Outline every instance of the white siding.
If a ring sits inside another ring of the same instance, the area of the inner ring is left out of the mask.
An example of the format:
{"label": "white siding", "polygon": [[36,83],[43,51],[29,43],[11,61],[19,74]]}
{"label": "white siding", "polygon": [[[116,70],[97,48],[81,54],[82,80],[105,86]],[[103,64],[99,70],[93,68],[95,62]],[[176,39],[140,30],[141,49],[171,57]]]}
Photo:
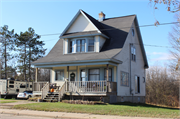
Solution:
{"label": "white siding", "polygon": [[[130,76],[130,42],[131,44],[132,42],[136,49],[136,62],[132,61],[131,62],[131,88],[132,86],[134,96],[145,96],[145,83],[143,81],[143,77],[145,77],[144,61],[143,58],[139,43],[136,30],[134,29],[135,33],[135,34],[134,38],[132,35],[131,28],[130,30],[125,43],[122,50],[121,51],[115,58],[120,60],[124,62],[118,66],[118,73],[117,77],[118,81],[117,80],[118,84],[117,83],[118,90],[117,95],[120,96],[131,96],[130,93],[130,84],[128,87],[124,86],[121,86],[121,76],[120,72],[123,71],[129,73]],[[135,76],[139,76],[140,78],[140,94],[135,94]],[[134,24],[133,23],[134,28],[135,28]],[[130,82],[130,79],[129,80]]]}
{"label": "white siding", "polygon": [[104,44],[106,40],[104,37],[100,36],[99,37],[99,51],[100,51]]}
{"label": "white siding", "polygon": [[78,32],[89,31],[93,31],[97,29],[85,18],[82,14],[80,14],[71,26],[68,30],[67,33]]}
{"label": "white siding", "polygon": [[99,36],[95,36],[94,45],[94,52],[99,52]]}

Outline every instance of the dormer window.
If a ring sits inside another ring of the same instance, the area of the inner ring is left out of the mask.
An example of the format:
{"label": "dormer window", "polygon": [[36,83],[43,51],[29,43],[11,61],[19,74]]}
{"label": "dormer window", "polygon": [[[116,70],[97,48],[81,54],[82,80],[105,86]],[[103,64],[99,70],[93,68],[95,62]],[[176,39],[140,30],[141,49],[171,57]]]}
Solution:
{"label": "dormer window", "polygon": [[78,39],[73,39],[69,40],[69,48],[68,49],[69,53],[77,53],[90,52],[94,52],[94,39],[92,38],[76,38]]}
{"label": "dormer window", "polygon": [[79,39],[77,40],[76,41],[76,52],[85,52],[85,39]]}
{"label": "dormer window", "polygon": [[94,51],[94,39],[89,39],[88,42],[88,51],[90,52]]}
{"label": "dormer window", "polygon": [[74,53],[75,51],[75,41],[73,40],[71,41],[70,42],[70,53]]}

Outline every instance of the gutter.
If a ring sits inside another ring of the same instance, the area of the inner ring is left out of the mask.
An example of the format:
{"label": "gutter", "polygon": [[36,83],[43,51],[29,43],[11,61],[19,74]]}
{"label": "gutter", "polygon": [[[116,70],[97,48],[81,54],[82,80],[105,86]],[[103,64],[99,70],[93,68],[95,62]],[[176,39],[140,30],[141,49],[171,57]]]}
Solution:
{"label": "gutter", "polygon": [[91,63],[96,62],[105,62],[103,61],[113,62],[118,64],[122,64],[122,61],[113,59],[101,59],[99,60],[82,60],[74,61],[60,62],[52,62],[38,63],[33,63],[31,64],[35,66],[40,65],[50,65],[54,64],[52,65],[59,64],[68,64],[81,63],[86,63],[93,62]]}

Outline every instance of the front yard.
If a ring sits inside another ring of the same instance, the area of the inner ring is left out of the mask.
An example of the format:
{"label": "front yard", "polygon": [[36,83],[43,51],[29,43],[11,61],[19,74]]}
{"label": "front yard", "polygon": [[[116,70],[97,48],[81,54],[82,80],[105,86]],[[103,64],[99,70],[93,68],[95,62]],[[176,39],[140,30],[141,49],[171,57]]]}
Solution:
{"label": "front yard", "polygon": [[179,114],[179,109],[163,107],[150,105],[148,104],[142,104],[124,103],[113,104],[101,105],[86,105],[76,104],[58,103],[60,102],[54,103],[48,103],[42,102],[44,103],[37,103],[16,105],[12,108],[15,109],[27,109],[41,111],[46,111],[65,112],[84,113],[94,114],[107,115],[132,116],[135,117],[152,117],[169,118],[180,118]]}

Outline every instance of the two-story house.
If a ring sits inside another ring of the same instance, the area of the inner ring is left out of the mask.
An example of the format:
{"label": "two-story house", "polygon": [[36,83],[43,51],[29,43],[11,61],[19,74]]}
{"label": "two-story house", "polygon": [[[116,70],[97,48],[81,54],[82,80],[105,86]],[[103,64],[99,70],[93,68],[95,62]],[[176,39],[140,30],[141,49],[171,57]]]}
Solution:
{"label": "two-story house", "polygon": [[[81,99],[98,100],[103,97],[103,101],[112,103],[117,102],[129,101],[130,102],[138,102],[145,103],[145,81],[146,69],[148,68],[148,64],[138,23],[136,15],[124,16],[122,17],[106,18],[104,13],[99,13],[99,19],[97,20],[82,10],[79,10],[77,13],[62,33],[58,41],[49,53],[48,55],[32,63],[37,68],[42,68],[51,69],[50,82],[55,84],[60,87],[57,92],[61,93],[61,99],[62,95],[73,96],[73,99]],[[37,82],[37,76],[36,79]]]}

